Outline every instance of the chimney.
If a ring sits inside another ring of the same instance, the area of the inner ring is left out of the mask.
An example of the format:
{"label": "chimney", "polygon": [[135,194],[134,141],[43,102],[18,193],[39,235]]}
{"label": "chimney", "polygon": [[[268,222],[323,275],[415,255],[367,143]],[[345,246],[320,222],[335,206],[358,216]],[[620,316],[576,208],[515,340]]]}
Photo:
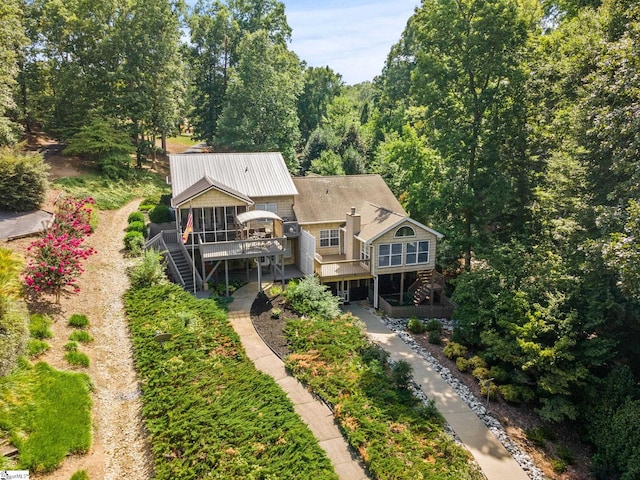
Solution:
{"label": "chimney", "polygon": [[361,225],[361,216],[357,213],[355,207],[351,207],[350,212],[346,214],[346,223],[345,246],[346,260],[358,260],[360,257],[360,248],[359,243],[354,237],[360,233]]}

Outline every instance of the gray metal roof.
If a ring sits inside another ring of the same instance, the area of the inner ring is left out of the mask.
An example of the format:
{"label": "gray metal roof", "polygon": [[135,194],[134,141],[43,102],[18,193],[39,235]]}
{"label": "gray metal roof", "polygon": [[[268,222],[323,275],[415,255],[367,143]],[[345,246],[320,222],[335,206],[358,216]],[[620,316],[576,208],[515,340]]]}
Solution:
{"label": "gray metal roof", "polygon": [[184,192],[206,176],[218,184],[223,185],[232,190],[251,198],[260,197],[298,195],[298,193],[281,154],[277,152],[267,152],[265,153],[223,153],[170,155],[170,174],[172,189],[172,196],[183,198],[180,194]]}
{"label": "gray metal roof", "polygon": [[177,208],[191,199],[213,188],[215,188],[219,190],[243,201],[248,205],[253,205],[254,203],[249,197],[228,187],[227,186],[215,181],[208,176],[204,176],[204,177],[176,196],[172,198],[172,206]]}

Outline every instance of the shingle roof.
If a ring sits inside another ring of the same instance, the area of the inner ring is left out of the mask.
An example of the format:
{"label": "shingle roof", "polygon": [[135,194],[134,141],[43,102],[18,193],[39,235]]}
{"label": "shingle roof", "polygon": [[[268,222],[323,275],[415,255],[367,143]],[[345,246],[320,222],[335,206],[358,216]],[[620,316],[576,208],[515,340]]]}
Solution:
{"label": "shingle roof", "polygon": [[295,200],[294,209],[297,218],[300,223],[324,223],[344,221],[347,214],[353,206],[362,217],[363,227],[365,222],[365,214],[372,219],[378,218],[380,222],[385,216],[382,211],[393,213],[397,221],[400,217],[407,217],[406,213],[380,175],[353,175],[351,176],[317,176],[295,177],[293,181],[299,193]]}
{"label": "shingle roof", "polygon": [[276,152],[266,153],[226,153],[170,155],[170,174],[173,198],[184,198],[181,194],[205,177],[209,177],[212,181],[225,186],[230,190],[252,198],[257,197],[282,196],[297,195],[297,191],[281,154]]}

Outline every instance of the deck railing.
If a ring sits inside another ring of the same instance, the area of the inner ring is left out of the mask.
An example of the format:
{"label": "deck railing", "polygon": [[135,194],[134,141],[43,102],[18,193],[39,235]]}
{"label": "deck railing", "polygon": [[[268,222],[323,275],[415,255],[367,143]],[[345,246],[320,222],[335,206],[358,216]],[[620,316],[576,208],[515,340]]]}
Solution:
{"label": "deck railing", "polygon": [[170,252],[164,237],[164,232],[161,232],[145,243],[145,250],[152,248],[156,251],[163,254],[167,262],[167,266],[172,276],[176,281],[179,284],[184,287],[186,284]]}
{"label": "deck railing", "polygon": [[322,278],[339,277],[360,276],[370,274],[369,260],[355,259],[357,260],[325,259],[320,255],[316,253],[314,257],[314,272]]}
{"label": "deck railing", "polygon": [[277,255],[285,254],[287,246],[287,239],[283,237],[281,238],[267,238],[244,240],[221,242],[203,242],[198,245],[205,260],[243,258]]}

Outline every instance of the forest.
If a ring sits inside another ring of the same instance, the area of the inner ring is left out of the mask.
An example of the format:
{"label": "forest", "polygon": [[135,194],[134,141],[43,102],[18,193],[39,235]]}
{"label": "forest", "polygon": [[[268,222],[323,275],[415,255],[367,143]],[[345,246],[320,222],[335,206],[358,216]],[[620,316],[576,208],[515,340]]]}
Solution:
{"label": "forest", "polygon": [[389,53],[383,71],[371,82],[348,86],[330,67],[310,67],[289,48],[291,35],[284,4],[276,0],[201,0],[191,6],[175,0],[5,0],[0,7],[0,146],[18,143],[27,132],[45,131],[67,146],[68,153],[91,155],[105,176],[126,177],[155,158],[166,137],[188,129],[214,151],[282,151],[292,175],[380,173],[412,217],[444,234],[437,263],[450,279],[448,288],[455,305],[456,341],[473,349],[494,367],[502,385],[510,385],[511,401],[526,403],[548,422],[570,422],[593,448],[593,477],[601,479],[640,479],[640,30],[640,4],[626,0],[422,0]]}

